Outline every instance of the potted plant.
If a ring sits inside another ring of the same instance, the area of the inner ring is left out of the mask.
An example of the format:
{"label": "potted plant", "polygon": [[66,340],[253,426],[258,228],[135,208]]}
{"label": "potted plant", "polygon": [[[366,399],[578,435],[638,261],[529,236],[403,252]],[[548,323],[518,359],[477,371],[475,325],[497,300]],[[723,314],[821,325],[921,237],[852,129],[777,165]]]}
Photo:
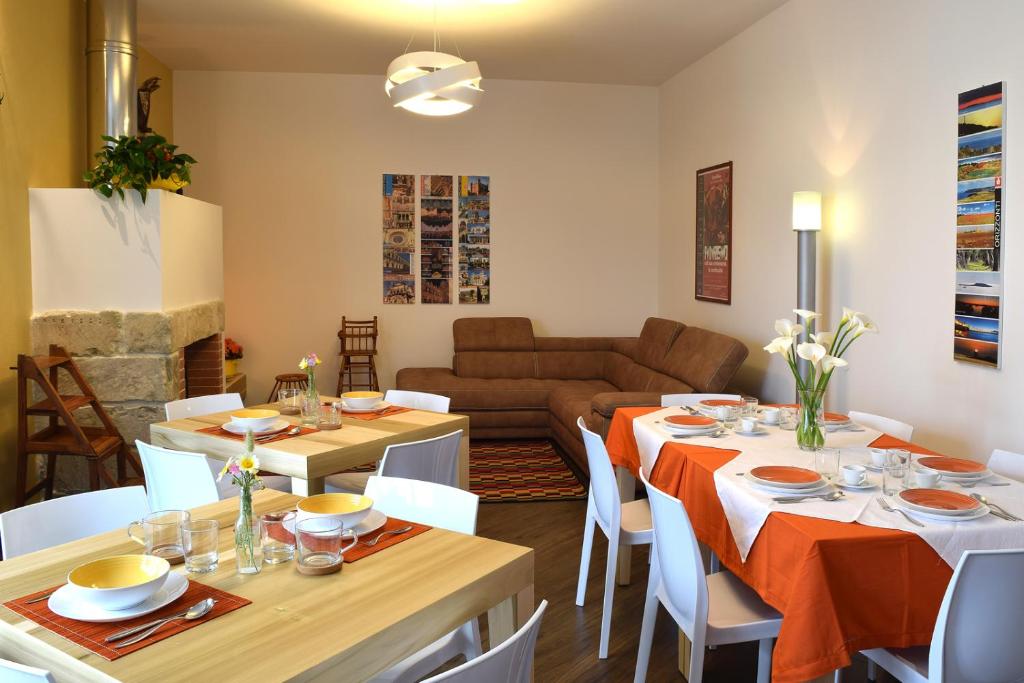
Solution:
{"label": "potted plant", "polygon": [[243,347],[231,338],[224,338],[224,373],[225,377],[231,377],[238,374],[238,361],[242,359],[244,354]]}
{"label": "potted plant", "polygon": [[116,192],[123,201],[126,189],[136,189],[145,203],[148,189],[163,189],[174,191],[182,188],[190,182],[190,165],[197,163],[194,158],[186,154],[177,153],[177,146],[169,143],[163,136],[154,133],[144,135],[119,137],[103,136],[103,140],[108,143],[94,155],[98,163],[83,174],[83,180],[93,189],[109,199]]}

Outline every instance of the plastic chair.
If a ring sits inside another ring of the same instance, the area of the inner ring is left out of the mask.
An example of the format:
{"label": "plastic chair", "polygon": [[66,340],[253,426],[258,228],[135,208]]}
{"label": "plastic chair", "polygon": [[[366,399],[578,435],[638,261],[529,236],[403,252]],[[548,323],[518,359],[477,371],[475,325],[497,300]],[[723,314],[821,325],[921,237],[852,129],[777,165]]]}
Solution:
{"label": "plastic chair", "polygon": [[463,432],[459,430],[448,435],[420,441],[388,445],[376,471],[368,473],[355,472],[332,475],[326,478],[328,492],[336,491],[361,493],[365,490],[367,481],[370,475],[403,478],[436,483],[454,487],[458,486],[458,455]]}
{"label": "plastic chair", "polygon": [[930,646],[901,649],[872,649],[861,652],[903,683],[978,683],[1024,681],[1024,648],[1020,647],[1020,635],[1024,627],[1024,582],[1019,581],[1024,572],[1024,549],[985,551],[966,551],[958,563],[941,604]]}
{"label": "plastic chair", "polygon": [[204,454],[173,450],[155,446],[136,440],[135,444],[140,454],[147,483],[147,494],[151,510],[186,510],[218,501],[221,497],[217,484],[210,474],[211,467],[208,459]]}
{"label": "plastic chair", "polygon": [[691,393],[687,394],[670,394],[661,396],[661,407],[676,407],[693,406],[705,400],[731,400],[738,401],[743,399],[740,395],[728,394],[702,394]]}
{"label": "plastic chair", "polygon": [[851,421],[861,426],[880,431],[885,434],[907,442],[912,440],[914,427],[908,424],[894,419],[868,413],[856,411],[849,411],[849,417]]}
{"label": "plastic chair", "polygon": [[599,659],[607,658],[608,652],[618,550],[620,545],[630,546],[651,544],[653,539],[653,529],[648,501],[643,499],[622,504],[610,459],[601,437],[587,428],[582,417],[576,421],[583,437],[590,473],[590,483],[576,599],[576,605],[582,607],[584,602],[595,527],[599,527],[608,540],[608,547],[599,649]]}
{"label": "plastic chair", "polygon": [[496,683],[529,683],[532,679],[532,672],[536,642],[538,637],[542,618],[548,604],[545,599],[524,626],[511,637],[486,653],[455,668],[424,680],[424,683],[478,683],[482,681],[492,681]]}
{"label": "plastic chair", "polygon": [[20,664],[3,659],[0,659],[0,681],[7,683],[55,683],[55,680],[51,673],[45,670]]}
{"label": "plastic chair", "polygon": [[[373,507],[389,516],[469,535],[475,534],[479,497],[464,490],[434,483],[393,477],[370,476],[365,494],[374,501]],[[454,631],[400,662],[390,669],[371,679],[374,683],[418,681],[451,659],[461,654],[471,661],[482,654],[482,648],[478,620],[473,618]]]}
{"label": "plastic chair", "polygon": [[21,555],[123,527],[147,514],[150,510],[144,486],[134,486],[107,489],[61,497],[14,509],[0,514],[0,540],[4,559],[10,559]]}
{"label": "plastic chair", "polygon": [[987,465],[989,469],[996,473],[1009,478],[1024,482],[1024,454],[1020,454],[1009,451],[998,449],[994,449],[988,461]]}
{"label": "plastic chair", "polygon": [[753,590],[729,572],[705,575],[697,540],[687,514],[681,502],[652,486],[641,471],[640,475],[648,493],[654,525],[656,562],[652,563],[646,598],[634,683],[645,682],[659,602],[692,642],[690,668],[686,679],[691,683],[699,683],[702,679],[705,647],[759,640],[757,682],[766,683],[770,680],[772,643],[781,628],[782,616],[763,602]]}
{"label": "plastic chair", "polygon": [[445,396],[423,392],[400,390],[388,390],[385,395],[385,401],[398,406],[441,413],[449,413],[450,398]]}

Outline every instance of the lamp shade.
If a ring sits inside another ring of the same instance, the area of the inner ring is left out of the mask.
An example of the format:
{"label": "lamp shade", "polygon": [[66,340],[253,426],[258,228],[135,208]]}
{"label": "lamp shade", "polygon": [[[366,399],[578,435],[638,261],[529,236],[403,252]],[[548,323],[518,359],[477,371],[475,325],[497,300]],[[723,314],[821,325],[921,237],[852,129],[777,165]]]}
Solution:
{"label": "lamp shade", "polygon": [[794,231],[819,231],[821,227],[821,193],[814,191],[798,191],[793,193],[792,226]]}

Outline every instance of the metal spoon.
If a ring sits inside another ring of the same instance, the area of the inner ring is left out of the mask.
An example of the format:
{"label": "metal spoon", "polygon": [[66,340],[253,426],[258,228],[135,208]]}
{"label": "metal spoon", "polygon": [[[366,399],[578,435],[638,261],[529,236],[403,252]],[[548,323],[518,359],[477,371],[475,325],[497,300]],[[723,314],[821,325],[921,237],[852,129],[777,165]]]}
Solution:
{"label": "metal spoon", "polygon": [[[281,432],[260,437],[254,440],[258,442],[266,441],[278,438],[282,436]],[[297,426],[282,434],[285,436],[290,436],[299,434],[301,431],[301,426]]]}
{"label": "metal spoon", "polygon": [[1009,486],[1012,484],[1009,482],[968,482],[966,483],[957,483],[962,488],[972,488],[980,484],[987,486]]}
{"label": "metal spoon", "polygon": [[970,496],[976,500],[1001,513],[1011,520],[1014,521],[1022,521],[1020,518],[1001,507],[991,502],[983,495],[979,493],[971,493]]}
{"label": "metal spoon", "polygon": [[415,528],[411,525],[409,525],[401,528],[382,532],[370,541],[366,541],[361,544],[367,547],[373,547],[379,543],[384,536],[393,535],[400,535],[408,532]]}
{"label": "metal spoon", "polygon": [[[159,620],[153,625],[139,634],[133,637],[123,641],[114,646],[117,649],[129,646],[139,642],[149,637],[164,625],[172,621],[181,619],[190,620],[198,619],[209,613],[212,609],[216,601],[210,597],[193,606],[186,611],[176,615]],[[108,642],[124,637],[120,634],[116,634],[107,638]],[[146,626],[142,626],[128,632],[128,634]]]}
{"label": "metal spoon", "polygon": [[826,501],[834,501],[843,497],[844,495],[842,491],[833,491],[829,493],[814,495],[809,495],[794,497],[779,497],[773,498],[774,501],[780,503],[796,503],[814,499],[820,499]]}

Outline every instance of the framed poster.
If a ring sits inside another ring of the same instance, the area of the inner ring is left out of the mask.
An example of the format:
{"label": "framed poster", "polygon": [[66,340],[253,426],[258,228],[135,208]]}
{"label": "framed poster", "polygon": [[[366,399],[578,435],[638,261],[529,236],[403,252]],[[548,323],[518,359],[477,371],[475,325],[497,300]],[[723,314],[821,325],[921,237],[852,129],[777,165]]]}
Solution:
{"label": "framed poster", "polygon": [[696,249],[695,272],[695,299],[731,305],[732,181],[732,161],[698,170],[696,174]]}
{"label": "framed poster", "polygon": [[459,304],[489,304],[490,273],[490,176],[459,176],[458,206],[459,216]]}
{"label": "framed poster", "polygon": [[413,304],[415,300],[415,279],[413,268],[415,249],[415,228],[414,223],[415,201],[415,176],[407,174],[383,174],[383,304]]}
{"label": "framed poster", "polygon": [[447,304],[451,302],[451,284],[453,277],[453,175],[420,175],[420,243],[421,265],[421,304]]}

